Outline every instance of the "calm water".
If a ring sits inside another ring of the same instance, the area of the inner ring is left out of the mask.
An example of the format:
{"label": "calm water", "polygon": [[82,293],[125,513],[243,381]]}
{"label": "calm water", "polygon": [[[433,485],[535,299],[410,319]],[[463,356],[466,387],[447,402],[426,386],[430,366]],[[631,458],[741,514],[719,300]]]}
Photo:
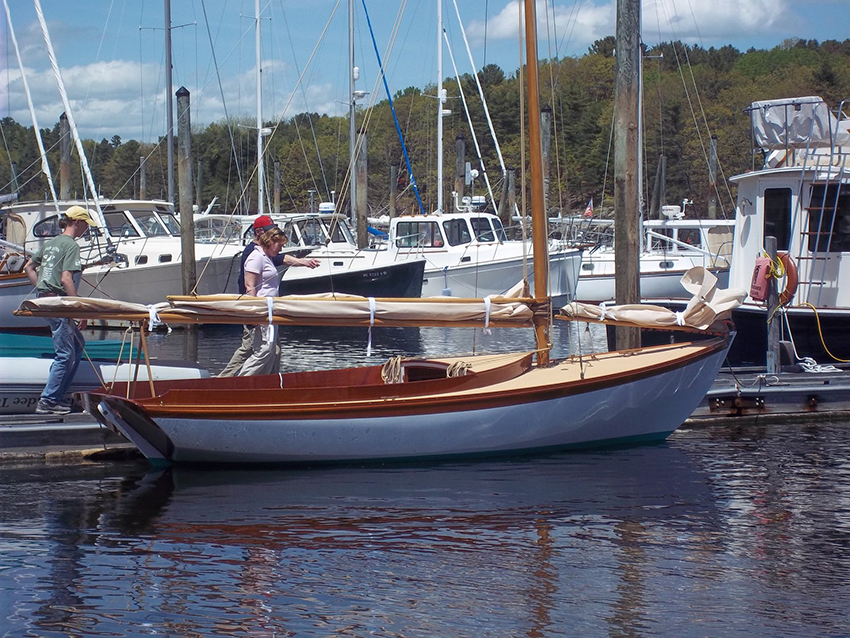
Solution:
{"label": "calm water", "polygon": [[[850,424],[704,427],[679,431],[664,445],[624,450],[481,462],[264,471],[150,471],[145,462],[92,465],[0,467],[0,636],[390,636],[394,637],[617,636],[850,636]],[[303,329],[284,330],[283,355],[285,369],[378,363],[393,354],[493,351],[532,345],[522,331],[374,330],[372,358],[366,357],[367,330]],[[214,373],[221,369],[238,343],[240,328],[202,330],[197,343],[197,359]],[[150,337],[154,355],[180,359],[190,348],[183,332]],[[581,338],[586,352],[597,336],[558,329],[552,337],[559,355]]]}
{"label": "calm water", "polygon": [[148,473],[145,463],[0,469],[0,623],[8,636],[499,636],[837,636],[850,634],[850,430],[846,425],[786,426],[738,428],[718,427],[680,431],[664,445],[598,453],[567,454],[512,461],[287,471],[172,471]]}

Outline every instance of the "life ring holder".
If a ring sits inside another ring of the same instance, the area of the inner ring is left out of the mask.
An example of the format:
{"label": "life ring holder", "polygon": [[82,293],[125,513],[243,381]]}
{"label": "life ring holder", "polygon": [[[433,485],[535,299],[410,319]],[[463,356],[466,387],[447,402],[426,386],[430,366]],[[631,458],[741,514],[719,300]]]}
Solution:
{"label": "life ring holder", "polygon": [[793,299],[798,287],[798,272],[796,264],[788,252],[782,252],[777,254],[777,259],[782,268],[773,268],[772,273],[775,278],[780,278],[784,275],[786,279],[785,286],[779,297],[779,304],[784,305],[788,303]]}

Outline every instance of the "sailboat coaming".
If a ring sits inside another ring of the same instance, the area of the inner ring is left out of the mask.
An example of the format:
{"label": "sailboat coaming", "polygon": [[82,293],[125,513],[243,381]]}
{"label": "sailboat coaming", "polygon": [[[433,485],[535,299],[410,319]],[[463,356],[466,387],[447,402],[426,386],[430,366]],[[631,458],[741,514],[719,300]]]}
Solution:
{"label": "sailboat coaming", "polygon": [[[118,430],[135,443],[152,462],[229,463],[299,463],[438,458],[531,452],[537,450],[615,445],[663,439],[680,425],[703,396],[724,359],[730,339],[722,337],[697,342],[638,349],[629,357],[629,369],[624,369],[622,353],[603,353],[592,358],[560,360],[547,367],[531,366],[531,353],[512,355],[502,364],[459,378],[364,386],[352,388],[349,398],[339,397],[335,388],[260,388],[226,391],[188,389],[191,383],[181,383],[185,393],[171,385],[157,384],[158,396],[132,399],[99,391],[84,394],[84,403],[105,425]],[[277,375],[267,380],[279,383]]]}

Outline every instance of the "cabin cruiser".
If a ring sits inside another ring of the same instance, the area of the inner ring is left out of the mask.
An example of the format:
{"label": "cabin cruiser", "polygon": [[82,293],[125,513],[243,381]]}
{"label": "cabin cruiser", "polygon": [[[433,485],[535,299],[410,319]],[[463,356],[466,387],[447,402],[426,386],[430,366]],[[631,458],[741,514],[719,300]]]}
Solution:
{"label": "cabin cruiser", "polygon": [[[158,200],[139,200],[103,199],[98,202],[102,215],[98,220],[99,227],[89,229],[79,240],[83,270],[78,292],[80,296],[115,299],[137,303],[149,304],[161,302],[169,295],[182,294],[182,251],[179,220],[171,203]],[[15,263],[34,253],[50,238],[60,234],[59,215],[51,202],[14,204],[0,211],[5,231],[7,254],[13,254]],[[197,282],[196,292],[203,294],[236,292],[240,249],[224,242],[195,245]],[[22,272],[11,285],[0,288],[0,328],[19,327],[42,327],[44,323],[16,317],[10,314],[32,291],[32,287]],[[59,212],[77,204],[95,213],[96,208],[91,201],[64,201],[59,203]]]}
{"label": "cabin cruiser", "polygon": [[[727,288],[734,226],[734,220],[714,219],[685,219],[680,206],[663,206],[664,219],[643,221],[643,243],[640,255],[640,293],[643,300],[687,299],[691,297],[680,283],[685,272],[696,266],[704,267],[715,275],[721,288]],[[580,301],[600,303],[615,300],[615,251],[612,242],[599,244],[586,252],[583,258],[576,297]]]}
{"label": "cabin cruiser", "polygon": [[[394,218],[390,222],[387,252],[397,261],[425,258],[426,262],[422,292],[423,296],[485,297],[502,295],[526,277],[533,285],[533,259],[531,255],[531,241],[509,240],[498,216],[485,212],[434,213],[423,215],[408,215]],[[573,300],[583,251],[573,247],[550,244],[549,285],[554,305]]]}
{"label": "cabin cruiser", "polygon": [[784,305],[775,313],[769,311],[765,303],[754,298],[753,292],[732,315],[740,334],[729,351],[732,363],[764,365],[766,361],[768,321],[779,321],[781,330],[780,356],[788,363],[807,362],[834,363],[836,359],[850,359],[850,233],[850,121],[843,101],[834,113],[819,96],[753,102],[746,110],[750,116],[753,142],[753,170],[729,179],[737,188],[736,221],[729,285],[750,290],[757,261],[764,253],[768,237],[774,237],[779,258],[787,274],[779,284]]}
{"label": "cabin cruiser", "polygon": [[[359,248],[346,218],[335,213],[333,203],[322,203],[318,213],[296,214],[272,214],[272,218],[282,229],[288,240],[281,253],[318,259],[321,265],[315,269],[280,267],[281,280],[280,295],[298,295],[334,292],[369,297],[420,297],[426,260],[421,258],[395,262],[387,251],[370,248]],[[195,240],[214,243],[228,243],[242,246],[254,240],[253,216],[203,215],[195,217]]]}

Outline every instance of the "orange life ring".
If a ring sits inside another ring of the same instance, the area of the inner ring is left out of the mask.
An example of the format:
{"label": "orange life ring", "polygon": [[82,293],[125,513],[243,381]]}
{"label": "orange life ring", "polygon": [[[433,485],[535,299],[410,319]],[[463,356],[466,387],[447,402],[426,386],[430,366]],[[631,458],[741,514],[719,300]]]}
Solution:
{"label": "orange life ring", "polygon": [[783,305],[791,301],[795,295],[798,285],[798,273],[796,264],[787,252],[777,254],[778,259],[783,265],[786,275],[786,281],[784,290],[780,294],[779,299],[779,303]]}

